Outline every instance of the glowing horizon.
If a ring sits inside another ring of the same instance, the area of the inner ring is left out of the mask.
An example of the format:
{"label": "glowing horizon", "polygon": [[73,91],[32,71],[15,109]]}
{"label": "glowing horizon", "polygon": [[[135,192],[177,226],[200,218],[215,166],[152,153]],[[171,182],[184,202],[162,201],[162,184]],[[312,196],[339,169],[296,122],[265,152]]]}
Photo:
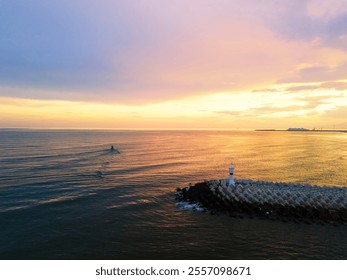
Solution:
{"label": "glowing horizon", "polygon": [[15,0],[1,4],[0,23],[0,127],[45,128],[172,129],[240,129],[304,127],[308,128],[347,129],[347,0],[335,0],[331,1],[313,0],[267,1],[246,0],[240,3],[224,0],[195,0],[188,2],[180,0],[170,3],[154,0],[144,2],[132,0],[114,2],[110,0],[92,1],[50,1],[34,0],[29,3]]}

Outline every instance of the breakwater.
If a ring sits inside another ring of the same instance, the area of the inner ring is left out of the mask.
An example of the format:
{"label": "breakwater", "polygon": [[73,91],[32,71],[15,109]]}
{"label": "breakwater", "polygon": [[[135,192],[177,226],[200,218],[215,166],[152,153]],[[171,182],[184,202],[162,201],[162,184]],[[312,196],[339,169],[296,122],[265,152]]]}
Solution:
{"label": "breakwater", "polygon": [[176,197],[177,201],[184,201],[188,203],[187,210],[190,205],[197,205],[190,208],[201,209],[201,207],[208,210],[213,214],[217,212],[226,212],[233,216],[237,216],[246,214],[267,217],[273,219],[289,219],[291,220],[332,222],[343,223],[347,222],[347,188],[339,187],[316,186],[290,183],[274,182],[257,181],[241,179],[236,179],[234,185],[228,187],[228,179],[201,182],[189,187],[177,190]]}

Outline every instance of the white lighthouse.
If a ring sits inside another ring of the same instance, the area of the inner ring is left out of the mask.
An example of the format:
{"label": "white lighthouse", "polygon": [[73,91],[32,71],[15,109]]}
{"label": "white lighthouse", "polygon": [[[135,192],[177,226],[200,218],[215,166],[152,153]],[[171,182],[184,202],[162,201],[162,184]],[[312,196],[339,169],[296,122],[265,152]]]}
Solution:
{"label": "white lighthouse", "polygon": [[229,167],[229,180],[228,187],[234,186],[235,185],[234,176],[234,165],[231,163]]}

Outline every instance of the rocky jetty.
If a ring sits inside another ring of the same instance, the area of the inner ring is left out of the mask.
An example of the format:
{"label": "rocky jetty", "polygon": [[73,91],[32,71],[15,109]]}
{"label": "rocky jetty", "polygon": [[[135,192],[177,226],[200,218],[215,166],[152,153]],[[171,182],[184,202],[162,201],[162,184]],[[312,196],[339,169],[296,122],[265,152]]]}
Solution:
{"label": "rocky jetty", "polygon": [[[339,187],[315,186],[290,183],[257,181],[241,179],[236,179],[234,185],[228,187],[228,179],[222,180],[216,180],[199,183],[189,187],[177,190],[176,199],[179,203],[186,202],[186,209],[205,209],[211,211],[212,214],[220,212],[225,212],[232,216],[260,216],[275,219],[301,221],[308,222],[315,221],[320,222],[347,223],[347,188]],[[190,208],[189,205],[196,205]]]}

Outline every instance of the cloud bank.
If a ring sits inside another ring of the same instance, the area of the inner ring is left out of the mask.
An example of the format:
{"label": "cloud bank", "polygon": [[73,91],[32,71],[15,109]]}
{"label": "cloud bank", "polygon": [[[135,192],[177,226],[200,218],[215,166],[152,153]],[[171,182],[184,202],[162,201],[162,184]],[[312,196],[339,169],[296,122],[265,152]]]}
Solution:
{"label": "cloud bank", "polygon": [[323,1],[293,0],[289,1],[261,0],[232,1],[222,0],[163,1],[149,0],[145,1],[77,0],[25,1],[13,0],[0,3],[0,94],[4,96],[41,99],[131,103],[143,103],[174,99],[192,95],[206,94],[225,91],[233,92],[247,89],[251,90],[260,86],[273,83],[290,83],[332,81],[344,78],[347,68],[347,16],[346,1]]}

